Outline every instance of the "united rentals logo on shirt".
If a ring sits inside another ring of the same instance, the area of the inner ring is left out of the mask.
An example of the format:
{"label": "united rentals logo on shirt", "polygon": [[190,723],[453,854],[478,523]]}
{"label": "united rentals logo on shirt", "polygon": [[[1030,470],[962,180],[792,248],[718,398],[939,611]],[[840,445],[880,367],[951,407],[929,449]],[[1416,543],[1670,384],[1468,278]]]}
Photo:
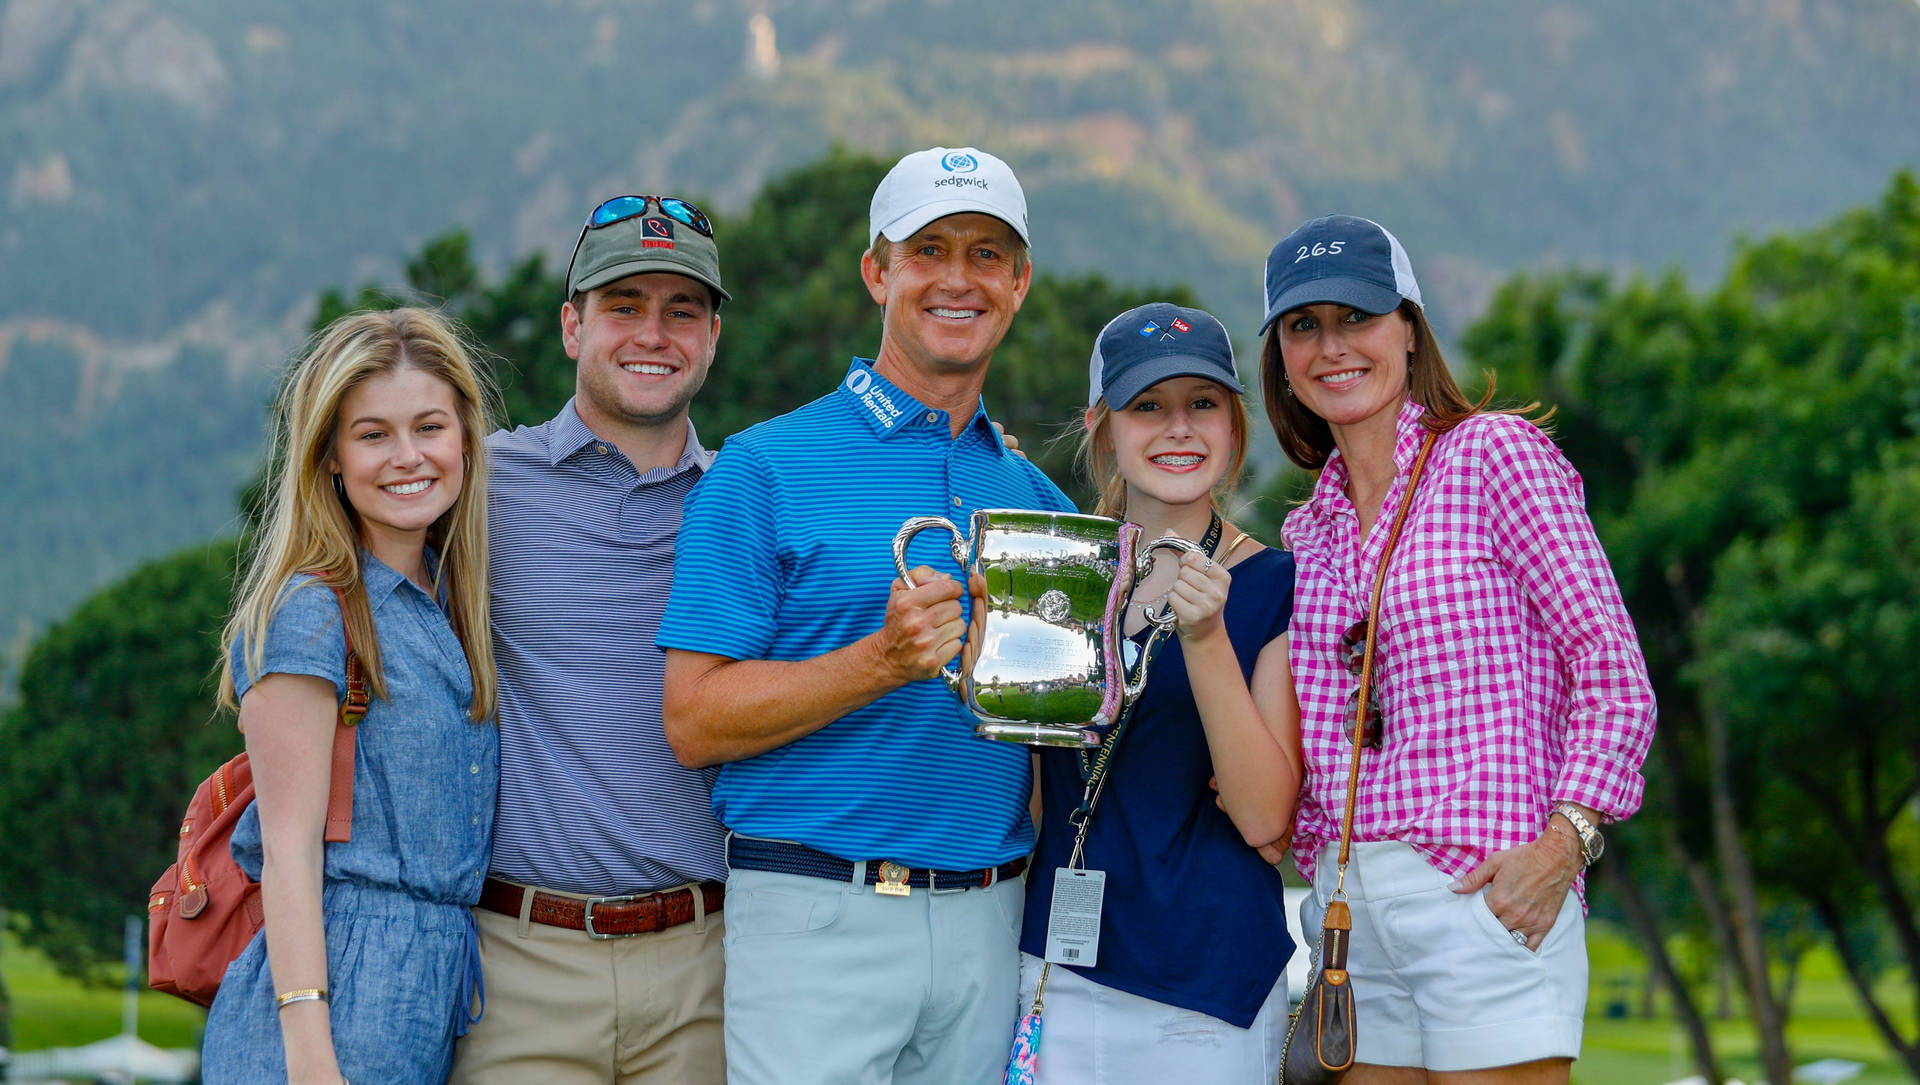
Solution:
{"label": "united rentals logo on shirt", "polygon": [[897,406],[884,389],[876,382],[870,370],[862,368],[851,372],[844,383],[847,390],[856,396],[882,426],[890,431],[905,412]]}

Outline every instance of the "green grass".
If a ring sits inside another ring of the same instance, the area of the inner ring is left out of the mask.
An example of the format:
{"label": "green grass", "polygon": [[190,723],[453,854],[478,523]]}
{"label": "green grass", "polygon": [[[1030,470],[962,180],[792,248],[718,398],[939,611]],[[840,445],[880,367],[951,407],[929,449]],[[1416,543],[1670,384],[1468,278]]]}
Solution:
{"label": "green grass", "polygon": [[[1597,922],[1589,930],[1593,981],[1583,1053],[1574,1070],[1575,1085],[1659,1085],[1693,1072],[1686,1036],[1664,1015],[1652,1020],[1607,1018],[1603,1014],[1620,978],[1629,982],[1629,1003],[1638,1009],[1638,987],[1646,975],[1640,955],[1621,933]],[[119,1029],[121,995],[118,989],[84,988],[58,975],[41,954],[21,948],[12,936],[0,936],[0,966],[12,995],[16,1050],[78,1045],[106,1037]],[[1836,960],[1824,950],[1809,956],[1796,991],[1789,1034],[1796,1065],[1829,1056],[1868,1064],[1853,1085],[1899,1085],[1913,1081],[1866,1020]],[[140,1035],[161,1047],[194,1047],[205,1016],[196,1006],[150,991],[140,996]],[[1759,1077],[1753,1031],[1744,1019],[1710,1022],[1716,1051],[1726,1071],[1750,1083]],[[1902,1012],[1912,1005],[1909,979],[1889,975],[1881,989],[1883,1003]],[[1711,1010],[1711,996],[1701,995],[1702,1009]]]}
{"label": "green grass", "polygon": [[[0,935],[0,969],[11,995],[15,1051],[82,1045],[114,1035],[120,1030],[122,995],[120,988],[86,988],[58,974],[44,956],[32,950],[23,948],[11,934]],[[159,992],[144,991],[138,999],[138,1033],[145,1040],[163,1048],[195,1048],[206,1016],[201,1008]]]}
{"label": "green grass", "polygon": [[[1662,1015],[1652,1020],[1607,1018],[1603,1014],[1621,979],[1627,980],[1628,1002],[1637,1012],[1640,986],[1647,976],[1643,959],[1626,935],[1596,922],[1588,929],[1592,982],[1582,1056],[1574,1067],[1574,1085],[1657,1085],[1693,1074],[1690,1048],[1684,1032],[1670,1018],[1664,991],[1657,1002]],[[1796,1066],[1829,1056],[1867,1064],[1851,1085],[1901,1085],[1915,1080],[1887,1048],[1865,1015],[1836,957],[1824,947],[1809,954],[1801,969],[1787,1030],[1792,1060]],[[1729,1021],[1708,1021],[1714,1049],[1724,1071],[1749,1083],[1761,1078],[1755,1033],[1743,1016]],[[1912,999],[1911,977],[1888,975],[1880,983],[1877,994],[1901,1027],[1910,1030]],[[1696,1004],[1709,1015],[1714,1007],[1711,992],[1695,991]]]}

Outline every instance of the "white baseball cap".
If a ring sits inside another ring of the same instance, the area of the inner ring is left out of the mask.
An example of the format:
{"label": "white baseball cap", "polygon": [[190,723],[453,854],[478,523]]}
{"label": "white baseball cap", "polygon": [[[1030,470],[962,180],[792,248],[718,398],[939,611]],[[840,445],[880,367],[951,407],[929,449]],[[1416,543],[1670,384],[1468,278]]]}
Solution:
{"label": "white baseball cap", "polygon": [[870,244],[883,234],[893,242],[905,241],[932,221],[949,215],[971,212],[984,213],[1008,223],[1025,243],[1032,244],[1028,233],[1026,200],[1020,184],[1011,169],[1001,159],[971,147],[957,148],[935,147],[906,155],[892,168],[874,192],[870,212]]}

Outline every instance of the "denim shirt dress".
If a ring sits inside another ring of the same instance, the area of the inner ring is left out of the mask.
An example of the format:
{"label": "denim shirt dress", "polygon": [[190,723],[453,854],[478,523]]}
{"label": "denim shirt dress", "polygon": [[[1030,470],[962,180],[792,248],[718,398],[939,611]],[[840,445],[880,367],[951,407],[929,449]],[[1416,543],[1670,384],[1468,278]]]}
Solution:
{"label": "denim shirt dress", "polygon": [[[469,720],[473,684],[466,657],[440,605],[417,586],[363,551],[360,558],[390,697],[373,700],[356,736],[351,841],[325,844],[322,898],[332,1036],[341,1071],[353,1083],[443,1083],[449,1073],[455,1037],[464,1033],[480,976],[477,935],[471,913],[487,869],[498,778],[498,731],[491,721]],[[285,1058],[263,930],[229,967],[208,1017],[201,1071],[206,1085],[286,1081]],[[248,675],[240,641],[230,647],[239,695],[268,673],[304,674],[325,678],[344,696],[344,640],[336,596],[309,576],[291,577],[269,629],[260,672]],[[255,879],[263,861],[257,805],[244,812],[231,839],[234,858]]]}

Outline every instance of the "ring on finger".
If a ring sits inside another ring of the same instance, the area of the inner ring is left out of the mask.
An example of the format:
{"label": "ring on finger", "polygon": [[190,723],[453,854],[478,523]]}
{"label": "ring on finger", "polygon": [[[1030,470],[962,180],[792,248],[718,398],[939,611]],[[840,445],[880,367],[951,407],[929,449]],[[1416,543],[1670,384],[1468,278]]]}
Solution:
{"label": "ring on finger", "polygon": [[1526,946],[1529,941],[1529,936],[1522,930],[1514,927],[1507,932],[1519,946]]}

